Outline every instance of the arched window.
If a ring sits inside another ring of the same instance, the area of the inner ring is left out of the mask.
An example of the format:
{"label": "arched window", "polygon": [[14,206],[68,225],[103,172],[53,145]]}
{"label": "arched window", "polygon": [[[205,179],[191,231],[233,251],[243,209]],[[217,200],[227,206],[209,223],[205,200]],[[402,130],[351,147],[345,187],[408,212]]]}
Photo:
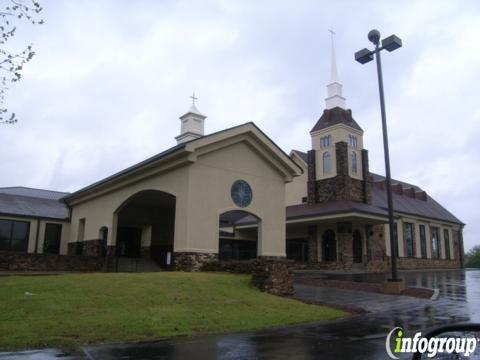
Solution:
{"label": "arched window", "polygon": [[353,151],[351,155],[352,171],[352,173],[357,173],[357,155],[355,151]]}
{"label": "arched window", "polygon": [[325,175],[330,173],[330,166],[331,168],[330,160],[330,156],[329,152],[325,152],[324,154],[323,152],[323,174]]}

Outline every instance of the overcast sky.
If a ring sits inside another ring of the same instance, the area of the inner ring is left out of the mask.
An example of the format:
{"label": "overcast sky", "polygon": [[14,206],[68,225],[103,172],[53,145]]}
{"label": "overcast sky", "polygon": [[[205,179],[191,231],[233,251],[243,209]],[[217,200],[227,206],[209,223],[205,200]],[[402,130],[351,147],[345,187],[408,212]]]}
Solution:
{"label": "overcast sky", "polygon": [[305,151],[311,148],[309,132],[323,111],[330,66],[330,26],[335,29],[338,68],[348,106],[364,131],[365,148],[369,150],[371,171],[384,173],[378,91],[374,62],[362,66],[354,61],[353,52],[371,45],[366,38],[369,29],[378,28],[384,37],[394,33],[403,39],[403,48],[383,55],[384,75],[393,177],[419,185],[465,223],[465,249],[480,243],[479,189],[480,125],[479,89],[480,73],[480,1],[470,1],[278,1],[102,1],[42,1],[45,25],[36,26],[22,23],[12,43],[20,47],[32,42],[37,55],[26,67],[21,82],[11,87],[6,99],[8,107],[17,113],[20,122],[13,126],[0,125],[1,169],[0,186],[25,186],[66,191],[74,191],[174,145],[180,128],[179,118],[189,107],[193,88],[198,96],[197,107],[208,116],[205,129],[208,133],[250,121],[254,122],[288,153],[292,148]]}

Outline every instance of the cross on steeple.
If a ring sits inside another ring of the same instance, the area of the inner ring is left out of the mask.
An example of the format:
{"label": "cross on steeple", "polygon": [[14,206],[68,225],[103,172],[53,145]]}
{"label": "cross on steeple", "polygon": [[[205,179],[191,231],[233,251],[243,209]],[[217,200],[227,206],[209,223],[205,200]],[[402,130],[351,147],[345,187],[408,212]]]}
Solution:
{"label": "cross on steeple", "polygon": [[195,92],[194,90],[192,96],[189,97],[192,99],[192,105],[195,105],[195,100],[199,100],[197,99],[199,98],[195,97]]}

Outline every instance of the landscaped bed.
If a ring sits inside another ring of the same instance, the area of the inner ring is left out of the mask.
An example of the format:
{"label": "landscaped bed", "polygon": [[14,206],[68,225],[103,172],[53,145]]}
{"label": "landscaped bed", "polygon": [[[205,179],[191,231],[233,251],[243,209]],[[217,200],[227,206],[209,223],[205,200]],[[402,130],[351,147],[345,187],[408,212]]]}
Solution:
{"label": "landscaped bed", "polygon": [[192,273],[171,272],[167,273],[121,274],[80,274],[49,276],[10,276],[0,277],[0,350],[9,350],[26,348],[55,347],[71,348],[88,343],[153,340],[168,337],[232,331],[251,330],[275,326],[333,319],[349,315],[340,310],[305,303],[264,293],[249,285],[250,276],[212,273]]}

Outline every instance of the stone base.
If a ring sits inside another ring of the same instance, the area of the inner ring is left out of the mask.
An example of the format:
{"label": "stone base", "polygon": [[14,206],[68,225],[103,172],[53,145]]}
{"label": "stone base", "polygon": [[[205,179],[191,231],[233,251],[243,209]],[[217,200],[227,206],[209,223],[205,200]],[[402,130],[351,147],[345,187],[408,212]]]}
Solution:
{"label": "stone base", "polygon": [[204,265],[218,260],[218,254],[210,253],[184,252],[174,252],[174,259],[175,269],[181,271],[187,271],[192,272],[200,271]]}
{"label": "stone base", "polygon": [[0,251],[0,269],[4,270],[37,271],[100,271],[104,265],[104,261],[102,258],[94,257],[76,256],[49,254],[28,254],[30,253]]}
{"label": "stone base", "polygon": [[[397,265],[398,269],[402,270],[429,269],[448,269],[461,268],[461,264],[459,260],[435,259],[411,258],[405,258],[401,257],[397,259]],[[389,266],[391,266],[389,260],[388,262]],[[387,259],[390,260],[390,258]]]}
{"label": "stone base", "polygon": [[251,284],[262,291],[277,295],[287,296],[292,295],[294,291],[293,286],[293,274],[291,270],[292,261],[285,260],[284,258],[281,260],[266,260],[258,259],[253,261],[252,275]]}
{"label": "stone base", "polygon": [[102,257],[104,253],[103,244],[102,239],[94,239],[90,240],[81,241],[73,242],[69,242],[67,251],[68,255],[73,256],[77,255],[78,256],[89,256]]}
{"label": "stone base", "polygon": [[397,281],[392,281],[388,280],[384,283],[382,291],[387,294],[400,294],[405,288],[405,280],[402,278]]}

